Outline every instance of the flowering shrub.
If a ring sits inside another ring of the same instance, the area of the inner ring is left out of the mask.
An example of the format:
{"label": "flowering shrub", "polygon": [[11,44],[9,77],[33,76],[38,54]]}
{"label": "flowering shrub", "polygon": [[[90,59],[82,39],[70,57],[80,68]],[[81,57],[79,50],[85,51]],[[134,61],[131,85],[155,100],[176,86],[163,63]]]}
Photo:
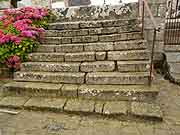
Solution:
{"label": "flowering shrub", "polygon": [[9,68],[18,69],[21,62],[22,61],[26,61],[27,59],[27,54],[31,52],[32,52],[33,48],[37,47],[41,38],[43,37],[44,29],[46,29],[48,25],[48,22],[49,14],[48,10],[44,8],[40,8],[24,7],[25,8],[15,9],[11,9],[5,10],[3,16],[0,17],[0,64],[6,64]]}

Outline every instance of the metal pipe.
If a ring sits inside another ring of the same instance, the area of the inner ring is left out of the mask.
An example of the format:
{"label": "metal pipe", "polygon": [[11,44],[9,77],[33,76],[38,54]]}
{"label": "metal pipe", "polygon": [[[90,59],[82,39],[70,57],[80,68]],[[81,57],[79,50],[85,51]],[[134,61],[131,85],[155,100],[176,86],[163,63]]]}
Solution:
{"label": "metal pipe", "polygon": [[153,63],[154,59],[154,51],[156,39],[156,34],[158,33],[155,33],[159,30],[155,29],[154,30],[153,41],[151,53],[151,57],[150,70],[149,82],[149,86],[151,86],[153,77],[153,71],[154,67]]}

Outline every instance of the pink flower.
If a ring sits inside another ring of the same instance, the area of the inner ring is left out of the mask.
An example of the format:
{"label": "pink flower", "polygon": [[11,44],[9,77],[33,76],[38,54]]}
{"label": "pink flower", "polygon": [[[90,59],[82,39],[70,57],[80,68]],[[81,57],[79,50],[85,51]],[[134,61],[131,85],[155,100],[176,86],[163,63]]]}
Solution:
{"label": "pink flower", "polygon": [[38,33],[36,31],[32,31],[28,30],[27,31],[23,31],[21,32],[21,36],[29,38],[35,38],[36,35],[37,37]]}
{"label": "pink flower", "polygon": [[11,42],[12,41],[17,45],[19,45],[21,43],[22,39],[22,38],[15,36],[11,36],[10,40],[11,38]]}
{"label": "pink flower", "polygon": [[26,20],[18,20],[20,21],[16,21],[14,24],[14,26],[17,30],[21,31],[26,30],[30,27],[29,26],[26,22]]}
{"label": "pink flower", "polygon": [[6,65],[10,68],[18,70],[19,69],[20,69],[21,60],[19,56],[11,56],[11,58],[10,56],[6,62]]}

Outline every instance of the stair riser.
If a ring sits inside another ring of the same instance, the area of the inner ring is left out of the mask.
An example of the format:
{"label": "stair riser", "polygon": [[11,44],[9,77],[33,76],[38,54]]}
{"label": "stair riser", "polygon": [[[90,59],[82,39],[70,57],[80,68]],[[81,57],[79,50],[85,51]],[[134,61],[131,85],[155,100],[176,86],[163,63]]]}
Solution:
{"label": "stair riser", "polygon": [[[122,85],[129,84],[148,84],[149,75],[133,75],[125,76],[107,75],[107,76],[92,74],[90,73],[85,76],[85,74],[84,73],[72,74],[71,73],[67,74],[63,73],[53,74],[38,74],[26,73],[22,73],[18,72],[20,73],[15,73],[14,77],[16,81],[24,81],[41,82],[46,82],[59,83],[84,84],[84,83],[89,84],[115,84],[119,85],[124,84]],[[86,83],[85,81],[86,79]]]}
{"label": "stair riser", "polygon": [[80,44],[76,44],[58,45],[42,45],[38,47],[35,51],[38,52],[47,52],[51,53],[54,52],[63,53],[80,52],[97,51],[113,51],[130,50],[142,50],[146,49],[146,47],[145,43],[141,41],[133,42],[125,42],[121,41],[123,42],[117,42],[113,43],[113,42],[102,43],[98,43]]}
{"label": "stair riser", "polygon": [[52,23],[50,24],[48,29],[51,30],[71,30],[88,29],[94,29],[101,28],[108,29],[110,27],[120,27],[121,29],[129,27],[129,29],[135,29],[140,28],[139,23],[140,25],[140,21],[137,19],[122,19],[118,20],[117,18],[114,20],[104,20],[88,21],[84,22],[80,21],[82,22],[76,21],[77,22],[72,22],[66,23],[68,22],[62,23],[64,22],[60,23]]}
{"label": "stair riser", "polygon": [[139,85],[137,84],[141,85],[148,84],[149,78],[149,76],[131,76],[121,77],[113,76],[103,77],[90,74],[88,75],[87,75],[86,79],[86,83],[89,84],[109,84],[116,85],[114,84],[125,85],[130,85],[134,84]]}
{"label": "stair riser", "polygon": [[150,64],[137,64],[139,63],[135,64],[122,64],[118,62],[117,64],[118,68],[118,71],[121,72],[148,72],[150,68]]}
{"label": "stair riser", "polygon": [[107,35],[93,36],[95,35],[89,36],[85,36],[69,37],[47,37],[43,39],[42,43],[47,44],[63,44],[80,43],[85,43],[102,42],[107,42],[118,41],[133,40],[142,39],[142,34],[138,32],[136,33],[132,32],[134,33],[127,33],[119,34]]}
{"label": "stair riser", "polygon": [[[82,62],[95,61],[99,61],[98,54],[100,52],[84,52],[82,53],[65,53],[67,54],[61,53],[57,54],[53,53],[44,54],[38,53],[40,54],[33,53],[29,55],[29,59],[34,62],[64,62],[62,61],[69,62]],[[138,60],[149,60],[149,53],[144,51],[134,51],[128,52],[124,51],[110,51],[106,53],[105,52],[101,52],[105,54],[103,58],[99,60],[115,61],[121,61]]]}
{"label": "stair riser", "polygon": [[95,35],[99,35],[112,34],[116,34],[128,32],[136,32],[140,31],[140,27],[136,26],[138,25],[132,25],[134,26],[130,25],[129,26],[127,25],[123,25],[125,26],[118,27],[114,27],[98,28],[83,29],[73,30],[60,30],[62,31],[54,30],[47,30],[45,36],[48,37],[69,37],[80,36]]}
{"label": "stair riser", "polygon": [[30,64],[26,63],[24,63],[21,68],[21,71],[34,71],[49,72],[79,72],[80,63],[75,63],[61,64],[57,65],[59,64],[53,64],[41,63],[43,64],[37,63],[39,64],[34,63]]}
{"label": "stair riser", "polygon": [[92,72],[110,72],[114,71],[121,72],[142,72],[149,71],[149,64],[138,64],[138,62],[137,60],[137,64],[124,64],[121,62],[117,62],[117,70],[116,67],[116,62],[110,61],[98,61],[94,62],[87,62],[81,63],[81,64],[77,62],[78,63],[69,63],[61,64],[39,63],[23,63],[21,67],[21,71],[27,71],[51,72],[87,72],[85,73]]}
{"label": "stair riser", "polygon": [[158,96],[158,92],[142,92],[138,93],[130,92],[119,92],[109,91],[96,93],[85,93],[80,90],[75,91],[73,90],[66,91],[60,90],[38,89],[25,88],[13,87],[6,87],[4,90],[4,96],[19,96],[38,97],[46,97],[59,98],[63,97],[64,98],[74,98],[91,100],[110,101],[135,101],[146,102],[150,102],[156,100],[157,96]]}

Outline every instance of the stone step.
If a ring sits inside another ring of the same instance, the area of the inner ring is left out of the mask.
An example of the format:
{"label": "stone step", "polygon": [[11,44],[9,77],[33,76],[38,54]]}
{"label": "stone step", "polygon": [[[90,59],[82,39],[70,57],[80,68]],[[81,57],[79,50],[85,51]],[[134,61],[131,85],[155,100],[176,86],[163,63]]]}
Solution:
{"label": "stone step", "polygon": [[116,27],[124,27],[128,26],[130,30],[131,29],[135,29],[139,28],[140,31],[140,25],[139,27],[140,21],[137,19],[115,19],[113,20],[104,20],[88,21],[81,21],[69,22],[65,22],[51,23],[49,24],[49,28],[47,29],[52,30],[71,30],[88,29],[103,28]]}
{"label": "stone step", "polygon": [[149,76],[149,72],[136,72],[128,73],[112,72],[98,72],[94,73],[88,73],[86,76],[86,83],[89,84],[104,84],[117,85],[115,84],[124,85],[128,85],[128,84],[130,85],[137,84],[141,85],[148,84]]}
{"label": "stone step", "polygon": [[80,43],[85,43],[102,42],[109,42],[118,41],[133,40],[142,39],[142,33],[140,32],[133,32],[129,33],[114,34],[108,35],[92,35],[84,36],[68,37],[47,37],[43,38],[42,43],[47,44],[63,44]]}
{"label": "stone step", "polygon": [[81,84],[85,83],[90,84],[114,84],[112,85],[119,84],[124,84],[122,85],[129,84],[148,84],[149,74],[149,72],[135,72],[129,73],[111,72],[98,72],[88,73],[87,75],[84,73],[76,72],[78,73],[72,72],[74,73],[68,72],[16,72],[14,75],[14,80],[19,81],[23,81],[42,82],[63,83]]}
{"label": "stone step", "polygon": [[168,52],[180,52],[180,45],[165,45],[164,48],[165,51]]}
{"label": "stone step", "polygon": [[149,60],[150,56],[150,53],[148,51],[144,50],[132,50],[128,51],[111,51],[107,52],[107,60],[114,61],[128,61],[133,60],[131,61],[136,60]]}
{"label": "stone step", "polygon": [[83,85],[75,84],[63,84],[59,83],[57,84],[49,83],[29,82],[10,82],[12,83],[5,84],[3,87],[5,96],[12,96],[14,95],[19,96],[23,96],[38,97],[36,96],[43,97],[60,97],[71,98],[90,99],[94,100],[111,101],[135,101],[150,102],[156,100],[160,88],[157,84],[153,84],[151,87],[143,85],[93,85],[81,84]]}
{"label": "stone step", "polygon": [[133,32],[137,32],[141,30],[137,25],[122,25],[124,26],[116,27],[101,27],[101,26],[98,28],[82,28],[74,30],[46,30],[45,35],[47,37],[68,37],[81,36],[94,35],[98,35],[115,34],[122,33]]}
{"label": "stone step", "polygon": [[80,114],[81,116],[81,113],[91,114],[97,114],[110,117],[116,116],[114,117],[118,119],[122,118],[126,119],[131,118],[136,118],[136,120],[140,119],[140,120],[144,119],[151,120],[156,120],[161,121],[163,116],[162,113],[160,106],[154,103],[147,103],[135,102],[115,101],[103,101],[105,102],[99,101],[88,100],[76,99],[56,98],[52,98],[28,97],[15,97],[7,96],[9,97],[5,97],[0,100],[0,107],[25,109],[30,110],[46,111],[61,112]]}
{"label": "stone step", "polygon": [[[129,3],[118,5],[99,6],[90,5],[88,6],[76,6],[68,8],[54,9],[52,9],[53,14],[56,16],[54,20],[54,22],[68,22],[81,21],[106,20],[111,20],[122,19],[127,20],[132,18],[136,18],[136,20],[139,16],[138,7],[138,3],[136,2],[132,2],[134,3]],[[132,23],[133,25],[133,20]]]}
{"label": "stone step", "polygon": [[72,72],[74,73],[68,72],[16,72],[14,75],[14,80],[19,81],[26,81],[39,82],[43,82],[60,83],[69,83],[78,84],[82,84],[84,83],[85,73],[78,73]]}
{"label": "stone step", "polygon": [[120,72],[148,72],[150,69],[150,61],[117,61],[117,65],[119,73]]}
{"label": "stone step", "polygon": [[[53,62],[28,62],[22,63],[21,70],[22,71],[31,71],[48,72],[87,72],[85,73],[92,72],[110,72],[114,71],[125,72],[142,72],[149,71],[150,66],[149,61],[117,61],[119,62],[111,61],[97,61],[93,62],[81,62],[83,63],[77,62],[57,62],[59,63]],[[116,66],[117,64],[117,68],[116,70]]]}
{"label": "stone step", "polygon": [[85,62],[102,60],[115,61],[122,61],[145,60],[149,60],[149,55],[150,55],[148,51],[144,50],[131,50],[129,51],[118,51],[100,52],[86,52],[68,53],[32,53],[27,56],[29,56],[29,60],[35,62],[64,62],[62,61],[69,62]]}
{"label": "stone step", "polygon": [[48,44],[50,45],[43,44],[45,45],[41,45],[34,51],[39,52],[60,52],[64,53],[73,52],[80,52],[97,51],[111,51],[128,50],[143,50],[147,48],[146,42],[143,40],[132,40],[134,41],[129,41],[111,42],[101,42],[93,43],[75,44],[66,44],[52,45]]}
{"label": "stone step", "polygon": [[48,72],[79,72],[80,66],[81,63],[79,62],[70,62],[72,63],[67,62],[63,62],[59,63],[61,62],[56,63],[50,62],[25,62],[27,63],[22,63],[21,70],[22,71],[33,71]]}

